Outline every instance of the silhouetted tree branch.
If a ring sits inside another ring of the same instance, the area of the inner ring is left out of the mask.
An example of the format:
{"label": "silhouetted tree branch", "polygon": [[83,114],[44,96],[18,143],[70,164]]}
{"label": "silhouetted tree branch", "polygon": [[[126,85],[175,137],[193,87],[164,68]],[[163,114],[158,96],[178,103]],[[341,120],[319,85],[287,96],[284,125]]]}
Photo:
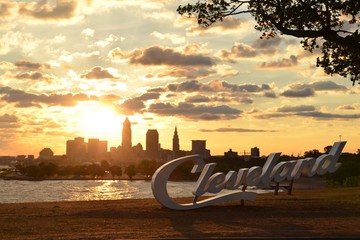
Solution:
{"label": "silhouetted tree branch", "polygon": [[305,1],[299,0],[251,0],[247,1],[233,0],[201,0],[196,3],[178,7],[177,12],[184,16],[197,18],[198,24],[207,27],[217,21],[222,21],[225,17],[233,15],[251,14],[257,23],[255,28],[263,33],[262,38],[270,38],[280,34],[290,35],[302,39],[301,43],[305,49],[311,52],[316,48],[320,48],[322,53],[322,57],[317,58],[317,66],[322,67],[327,74],[338,74],[343,77],[349,77],[354,85],[357,80],[360,84],[360,35],[358,31],[360,20],[360,1],[352,0],[309,0]]}

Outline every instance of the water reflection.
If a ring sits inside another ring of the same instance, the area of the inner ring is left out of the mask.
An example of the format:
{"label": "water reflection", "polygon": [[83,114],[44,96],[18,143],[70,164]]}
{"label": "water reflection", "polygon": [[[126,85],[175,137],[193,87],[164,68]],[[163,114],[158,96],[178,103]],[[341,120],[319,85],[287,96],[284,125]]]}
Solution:
{"label": "water reflection", "polygon": [[[12,181],[0,180],[0,203],[31,202],[73,201],[106,200],[131,199],[154,198],[151,189],[151,181],[146,181],[111,180],[100,180],[96,181],[90,180],[62,180],[40,181]],[[192,196],[192,192],[194,187],[194,182],[168,182],[168,189],[170,197],[187,197]]]}

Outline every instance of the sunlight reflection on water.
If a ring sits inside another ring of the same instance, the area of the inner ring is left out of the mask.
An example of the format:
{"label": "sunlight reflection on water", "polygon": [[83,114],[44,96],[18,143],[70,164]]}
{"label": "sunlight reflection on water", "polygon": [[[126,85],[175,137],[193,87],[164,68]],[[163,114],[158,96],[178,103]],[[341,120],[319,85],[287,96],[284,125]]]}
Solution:
{"label": "sunlight reflection on water", "polygon": [[[106,200],[131,199],[154,198],[151,189],[151,181],[105,180],[62,180],[40,181],[12,181],[0,180],[0,203],[33,202],[73,201]],[[192,192],[195,184],[194,182],[168,182],[168,190],[171,197],[187,197],[192,196]]]}

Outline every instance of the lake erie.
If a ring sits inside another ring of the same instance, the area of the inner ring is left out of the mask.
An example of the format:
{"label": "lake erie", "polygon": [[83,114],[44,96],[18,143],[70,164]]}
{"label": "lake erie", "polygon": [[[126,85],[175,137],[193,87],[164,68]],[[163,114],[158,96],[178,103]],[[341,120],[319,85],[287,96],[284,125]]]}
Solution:
{"label": "lake erie", "polygon": [[[135,199],[150,198],[154,198],[151,189],[151,182],[139,180],[134,181],[124,180],[55,180],[33,181],[7,180],[0,180],[0,203],[41,202],[66,201],[78,201],[101,200]],[[174,197],[184,197],[191,196],[191,193],[194,186],[194,182],[168,182],[168,190],[170,195]]]}

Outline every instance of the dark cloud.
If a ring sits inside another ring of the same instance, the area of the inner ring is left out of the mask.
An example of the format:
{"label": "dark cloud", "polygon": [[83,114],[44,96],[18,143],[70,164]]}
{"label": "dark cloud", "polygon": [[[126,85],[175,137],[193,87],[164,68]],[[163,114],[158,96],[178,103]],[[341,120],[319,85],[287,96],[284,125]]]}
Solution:
{"label": "dark cloud", "polygon": [[288,58],[284,58],[280,60],[276,61],[268,62],[264,62],[258,66],[261,68],[288,68],[294,66],[298,64],[298,60],[296,56],[292,55]]}
{"label": "dark cloud", "polygon": [[38,80],[45,81],[49,82],[53,80],[53,77],[49,76],[50,75],[45,75],[40,72],[28,72],[26,73],[21,73],[14,76],[12,76],[16,79],[23,80]]}
{"label": "dark cloud", "polygon": [[281,96],[287,97],[296,98],[310,97],[315,95],[315,90],[309,87],[305,87],[307,88],[297,89],[291,89],[287,90],[282,93],[281,92]]}
{"label": "dark cloud", "polygon": [[277,96],[275,92],[273,91],[266,91],[265,93],[264,91],[264,96],[268,98],[277,98]]}
{"label": "dark cloud", "polygon": [[159,98],[161,94],[157,92],[147,92],[149,93],[144,93],[144,94],[136,98],[137,100],[144,101],[150,100],[159,99]]}
{"label": "dark cloud", "polygon": [[91,79],[118,79],[107,70],[99,66],[95,66],[97,67],[94,67],[85,74],[79,76],[82,78]]}
{"label": "dark cloud", "polygon": [[197,120],[212,120],[231,119],[235,119],[241,116],[242,111],[230,107],[225,105],[217,106],[200,105],[196,105],[189,103],[179,103],[178,105],[174,105],[169,103],[156,103],[149,106],[148,111],[159,115],[168,116],[173,116],[175,115],[190,119]]}
{"label": "dark cloud", "polygon": [[190,96],[185,99],[185,102],[190,103],[203,103],[210,102],[210,98],[206,96],[198,95],[194,95],[196,96]]}
{"label": "dark cloud", "polygon": [[142,112],[142,111],[145,107],[145,105],[142,100],[138,99],[126,99],[120,106],[120,107],[124,113],[128,114],[132,114],[138,112]]}
{"label": "dark cloud", "polygon": [[265,91],[271,89],[270,85],[264,84],[260,85],[252,84],[232,84],[225,81],[213,80],[207,83],[202,83],[196,80],[188,81],[178,83],[173,83],[169,84],[165,87],[165,91],[180,92],[236,92],[240,92],[249,93]]}
{"label": "dark cloud", "polygon": [[[168,69],[156,75],[159,78],[171,77],[178,78],[197,79],[207,77],[211,75],[216,73],[216,71],[207,68],[199,67],[201,68],[187,67],[180,67],[176,68]],[[151,76],[151,77],[155,77],[155,76]]]}
{"label": "dark cloud", "polygon": [[130,52],[123,52],[117,48],[110,52],[110,56],[114,59],[128,59],[131,64],[152,65],[157,65],[180,66],[210,66],[215,65],[214,59],[205,55],[201,54],[188,54],[177,52],[170,48],[163,48],[159,46],[153,46],[143,49],[137,49]]}
{"label": "dark cloud", "polygon": [[311,117],[320,120],[336,120],[334,119],[341,120],[360,119],[360,114],[339,114],[325,113],[318,111],[315,111],[311,112],[301,112],[297,113],[298,116]]}
{"label": "dark cloud", "polygon": [[6,3],[7,2],[1,2],[0,5],[0,19],[4,19],[8,18],[12,16],[12,12],[11,11],[14,6],[14,4],[10,2]]}
{"label": "dark cloud", "polygon": [[284,106],[277,109],[277,112],[303,112],[314,111],[315,109],[315,107],[311,105],[299,105],[297,106]]}
{"label": "dark cloud", "polygon": [[70,19],[75,16],[75,11],[77,7],[77,1],[57,0],[53,5],[48,3],[48,1],[44,0],[39,0],[36,4],[28,3],[23,3],[20,5],[19,12],[20,14],[28,16],[35,19],[42,20],[50,20],[52,21],[57,20],[61,20]]}
{"label": "dark cloud", "polygon": [[99,97],[97,96],[89,96],[85,94],[81,93],[75,94],[53,94],[47,95],[43,94],[39,95],[34,94],[25,92],[21,90],[13,89],[9,87],[0,87],[0,95],[2,95],[0,99],[9,103],[14,103],[18,107],[41,107],[41,104],[45,104],[49,106],[58,106],[56,105],[65,106],[76,106],[77,102],[84,101],[99,101],[102,99],[114,99],[114,95],[104,96]]}
{"label": "dark cloud", "polygon": [[4,123],[5,122],[9,123],[13,123],[18,121],[18,117],[17,117],[14,115],[5,114],[1,116],[0,117],[0,122]]}
{"label": "dark cloud", "polygon": [[15,66],[20,69],[33,70],[49,69],[50,67],[50,65],[49,64],[45,64],[35,63],[23,60],[22,61],[18,61],[14,63]]}
{"label": "dark cloud", "polygon": [[279,37],[274,37],[276,38],[266,39],[257,39],[254,43],[250,45],[242,43],[235,43],[233,47],[229,50],[223,50],[225,49],[219,51],[218,55],[222,60],[226,60],[231,62],[235,62],[237,59],[244,58],[253,58],[262,55],[269,55],[273,54],[277,52],[282,41],[283,40]]}
{"label": "dark cloud", "polygon": [[239,133],[250,132],[278,132],[274,130],[267,130],[257,129],[253,129],[235,128],[219,128],[217,129],[201,129],[198,131],[205,132],[235,132]]}
{"label": "dark cloud", "polygon": [[338,84],[332,81],[319,81],[315,82],[307,84],[306,83],[298,84],[291,85],[291,88],[294,89],[298,89],[311,88],[317,91],[344,91],[348,90],[347,87]]}

